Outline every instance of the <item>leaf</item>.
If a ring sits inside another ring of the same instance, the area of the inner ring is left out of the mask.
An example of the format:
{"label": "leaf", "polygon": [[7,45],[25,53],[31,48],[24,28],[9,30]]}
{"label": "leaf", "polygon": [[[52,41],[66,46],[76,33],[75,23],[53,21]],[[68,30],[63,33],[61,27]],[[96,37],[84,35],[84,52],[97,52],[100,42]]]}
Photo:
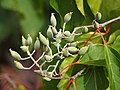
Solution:
{"label": "leaf", "polygon": [[[78,77],[75,79],[76,85],[77,90],[106,90],[106,89],[108,86],[108,81],[105,75],[104,69],[101,67],[95,67],[93,68],[89,68],[87,72],[85,72],[87,73],[83,75]],[[74,90],[72,85],[71,84],[70,90]]]}
{"label": "leaf", "polygon": [[95,15],[98,10],[99,12],[102,2],[102,0],[87,0],[90,7],[94,15]]}
{"label": "leaf", "polygon": [[120,88],[120,84],[119,86],[120,82],[120,55],[117,51],[112,48],[108,46],[105,46],[105,55],[106,61],[108,72],[108,77],[110,85],[110,90],[119,90]]}
{"label": "leaf", "polygon": [[35,36],[41,28],[43,24],[43,20],[41,17],[41,21],[39,18],[32,4],[32,0],[9,0],[11,1],[7,0],[2,0],[1,2],[1,6],[7,9],[17,12],[17,13],[19,16],[20,23],[21,27],[21,29],[23,33],[23,34],[27,35],[25,34],[32,34],[30,35]]}
{"label": "leaf", "polygon": [[85,15],[84,11],[83,0],[76,0],[76,3],[78,8],[83,15]]}
{"label": "leaf", "polygon": [[110,35],[109,38],[108,42],[112,43],[112,41],[113,43],[119,34],[120,36],[120,29],[118,30],[117,30]]}
{"label": "leaf", "polygon": [[86,54],[82,56],[79,60],[80,63],[84,65],[88,65],[99,66],[106,66],[104,54],[104,46],[102,45],[93,45],[95,46],[90,46]]}
{"label": "leaf", "polygon": [[112,47],[120,53],[120,35],[119,35],[114,42],[112,46]]}

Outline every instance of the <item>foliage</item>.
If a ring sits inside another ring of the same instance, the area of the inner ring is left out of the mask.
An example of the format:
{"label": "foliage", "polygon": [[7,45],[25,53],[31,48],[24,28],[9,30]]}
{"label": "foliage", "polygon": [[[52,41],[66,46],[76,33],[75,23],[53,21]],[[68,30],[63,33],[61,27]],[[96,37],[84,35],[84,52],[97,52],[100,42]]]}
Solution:
{"label": "foliage", "polygon": [[[49,0],[50,4],[55,11],[59,14],[61,20],[54,18],[53,22],[51,19],[51,24],[48,28],[49,33],[46,33],[48,38],[40,32],[39,34],[39,38],[38,44],[34,44],[34,40],[32,42],[34,45],[34,49],[37,45],[37,49],[42,46],[39,42],[42,42],[43,46],[45,52],[43,52],[42,56],[37,59],[37,61],[36,62],[32,56],[34,52],[35,54],[35,49],[32,54],[28,49],[29,46],[28,43],[31,39],[25,38],[24,37],[26,44],[22,45],[27,47],[22,47],[23,51],[27,52],[27,53],[29,57],[25,58],[20,57],[21,60],[25,60],[31,58],[34,63],[31,67],[27,68],[23,66],[21,67],[24,69],[30,69],[35,65],[41,68],[39,69],[41,70],[35,70],[35,72],[43,76],[43,81],[44,85],[43,90],[48,90],[51,88],[52,90],[56,90],[57,88],[60,90],[66,89],[73,90],[107,90],[105,89],[112,90],[119,90],[120,88],[119,84],[120,82],[120,70],[119,72],[120,66],[120,42],[120,24],[119,26],[120,21],[113,22],[108,24],[102,23],[119,16],[120,16],[120,5],[119,7],[120,0],[91,0]],[[44,23],[44,19],[43,17],[41,21],[32,6],[32,0],[28,1],[28,0],[24,1],[16,0],[8,1],[10,0],[2,0],[1,4],[3,8],[4,8],[15,11],[19,14],[20,18],[20,24],[22,29],[21,29],[24,35],[28,34],[28,33],[34,38],[36,38],[35,37],[42,27]],[[69,14],[69,12],[73,12],[71,18],[69,22],[65,22],[64,17],[67,14],[65,13]],[[101,20],[97,20],[95,19],[97,11],[101,12],[102,16]],[[85,46],[89,47],[88,48],[85,53],[81,54],[81,49]],[[73,33],[75,37],[73,41],[67,40]],[[66,34],[65,35],[65,31],[70,31],[70,35]],[[89,28],[87,33],[84,29],[85,27]],[[51,70],[47,70],[49,66],[54,68]],[[53,31],[57,29],[57,34]],[[60,77],[60,80],[50,80],[53,79],[59,79]],[[63,52],[67,53],[65,57]],[[72,46],[72,51],[71,49],[68,48]],[[25,1],[25,4],[21,3]],[[42,17],[42,15],[44,14],[40,13]],[[67,49],[69,51],[64,51]],[[42,65],[47,65],[43,67]],[[52,29],[52,32],[49,30]],[[49,81],[44,81],[44,80],[48,80]],[[56,27],[56,23],[57,21],[57,25]],[[99,26],[95,25],[98,24]],[[11,55],[14,57],[16,56]],[[74,48],[75,51],[73,51]],[[60,37],[63,36],[65,37]],[[22,40],[23,42],[23,37]],[[43,38],[42,40],[40,39]],[[80,55],[79,53],[80,50]]]}

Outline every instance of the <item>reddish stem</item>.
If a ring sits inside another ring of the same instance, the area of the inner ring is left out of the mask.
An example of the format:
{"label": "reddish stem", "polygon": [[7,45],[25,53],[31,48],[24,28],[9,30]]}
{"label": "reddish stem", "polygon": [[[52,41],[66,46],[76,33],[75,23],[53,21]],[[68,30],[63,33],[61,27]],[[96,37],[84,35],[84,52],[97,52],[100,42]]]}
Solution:
{"label": "reddish stem", "polygon": [[80,62],[75,62],[73,63],[68,65],[59,72],[59,75],[61,75],[64,70],[71,66],[78,64],[80,64]]}
{"label": "reddish stem", "polygon": [[64,90],[67,90],[72,82],[73,82],[73,79],[71,79],[68,83]]}
{"label": "reddish stem", "polygon": [[105,46],[106,42],[103,36],[99,30],[100,36]]}
{"label": "reddish stem", "polygon": [[110,29],[112,25],[112,23],[109,24],[111,25],[109,25],[107,30],[105,34],[106,36],[110,31]]}
{"label": "reddish stem", "polygon": [[88,38],[84,45],[85,46],[86,46],[92,37],[104,27],[100,26],[92,35]]}
{"label": "reddish stem", "polygon": [[75,90],[76,90],[76,86],[75,81],[74,79],[72,82],[74,89]]}

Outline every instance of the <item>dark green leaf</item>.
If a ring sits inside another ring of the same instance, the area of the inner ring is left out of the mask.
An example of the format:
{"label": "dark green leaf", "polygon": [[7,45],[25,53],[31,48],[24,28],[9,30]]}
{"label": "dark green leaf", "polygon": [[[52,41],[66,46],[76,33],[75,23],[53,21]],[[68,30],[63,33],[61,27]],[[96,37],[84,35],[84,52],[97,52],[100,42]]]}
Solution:
{"label": "dark green leaf", "polygon": [[120,82],[120,54],[112,48],[108,46],[105,46],[105,55],[106,61],[108,72],[109,78],[108,76],[110,85],[110,90],[119,90],[120,88],[120,84],[119,86]]}

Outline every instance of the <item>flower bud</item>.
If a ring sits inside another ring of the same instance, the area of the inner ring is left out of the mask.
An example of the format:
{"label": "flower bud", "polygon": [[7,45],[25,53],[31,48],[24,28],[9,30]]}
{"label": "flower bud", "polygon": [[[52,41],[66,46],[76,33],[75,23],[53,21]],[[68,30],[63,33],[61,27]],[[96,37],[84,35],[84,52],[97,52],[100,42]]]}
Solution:
{"label": "flower bud", "polygon": [[23,65],[19,62],[18,61],[14,61],[15,65],[18,69],[24,69]]}
{"label": "flower bud", "polygon": [[85,54],[87,52],[88,48],[88,46],[84,46],[86,47],[82,47],[79,51],[78,54],[81,55]]}
{"label": "flower bud", "polygon": [[37,36],[35,43],[34,44],[34,49],[37,50],[40,48],[40,42]]}
{"label": "flower bud", "polygon": [[69,12],[71,13],[67,13],[64,17],[64,22],[67,23],[71,18],[73,12]]}
{"label": "flower bud", "polygon": [[9,50],[13,58],[18,59],[18,60],[22,58],[21,57],[17,52],[10,49]]}
{"label": "flower bud", "polygon": [[51,17],[50,20],[53,27],[54,25],[54,28],[57,24],[56,17],[55,19],[54,13],[51,13]]}
{"label": "flower bud", "polygon": [[72,34],[68,31],[65,31],[64,34],[64,35],[68,37]]}
{"label": "flower bud", "polygon": [[73,40],[74,42],[74,35],[71,35],[71,36],[67,38],[67,40],[70,44]]}
{"label": "flower bud", "polygon": [[82,28],[82,32],[84,33],[88,32],[88,28],[87,27],[83,27],[85,28]]}
{"label": "flower bud", "polygon": [[27,43],[28,45],[32,44],[32,38],[28,33]]}
{"label": "flower bud", "polygon": [[47,55],[45,55],[45,59],[46,61],[50,61],[51,60],[51,56]]}
{"label": "flower bud", "polygon": [[78,51],[79,50],[75,47],[71,46],[67,48],[70,53],[77,53]]}
{"label": "flower bud", "polygon": [[49,41],[40,33],[42,32],[39,32],[39,36],[40,40],[43,44],[47,46],[48,44],[49,46]]}
{"label": "flower bud", "polygon": [[25,52],[29,51],[28,50],[28,46],[21,46],[20,48]]}
{"label": "flower bud", "polygon": [[51,27],[54,34],[57,34],[58,33],[55,27],[51,26],[53,27]]}
{"label": "flower bud", "polygon": [[51,27],[49,25],[47,32],[48,39],[49,38],[53,38],[53,33]]}
{"label": "flower bud", "polygon": [[93,24],[95,28],[99,28],[99,23],[95,21],[94,20]]}
{"label": "flower bud", "polygon": [[70,56],[69,55],[68,49],[66,49],[63,51],[63,55],[66,57]]}
{"label": "flower bud", "polygon": [[22,36],[22,45],[25,46],[27,45],[26,38],[25,40],[24,36]]}
{"label": "flower bud", "polygon": [[100,12],[97,12],[95,18],[98,22],[100,20],[102,16]]}
{"label": "flower bud", "polygon": [[46,81],[50,81],[52,80],[48,77],[43,77],[43,79],[45,79]]}

